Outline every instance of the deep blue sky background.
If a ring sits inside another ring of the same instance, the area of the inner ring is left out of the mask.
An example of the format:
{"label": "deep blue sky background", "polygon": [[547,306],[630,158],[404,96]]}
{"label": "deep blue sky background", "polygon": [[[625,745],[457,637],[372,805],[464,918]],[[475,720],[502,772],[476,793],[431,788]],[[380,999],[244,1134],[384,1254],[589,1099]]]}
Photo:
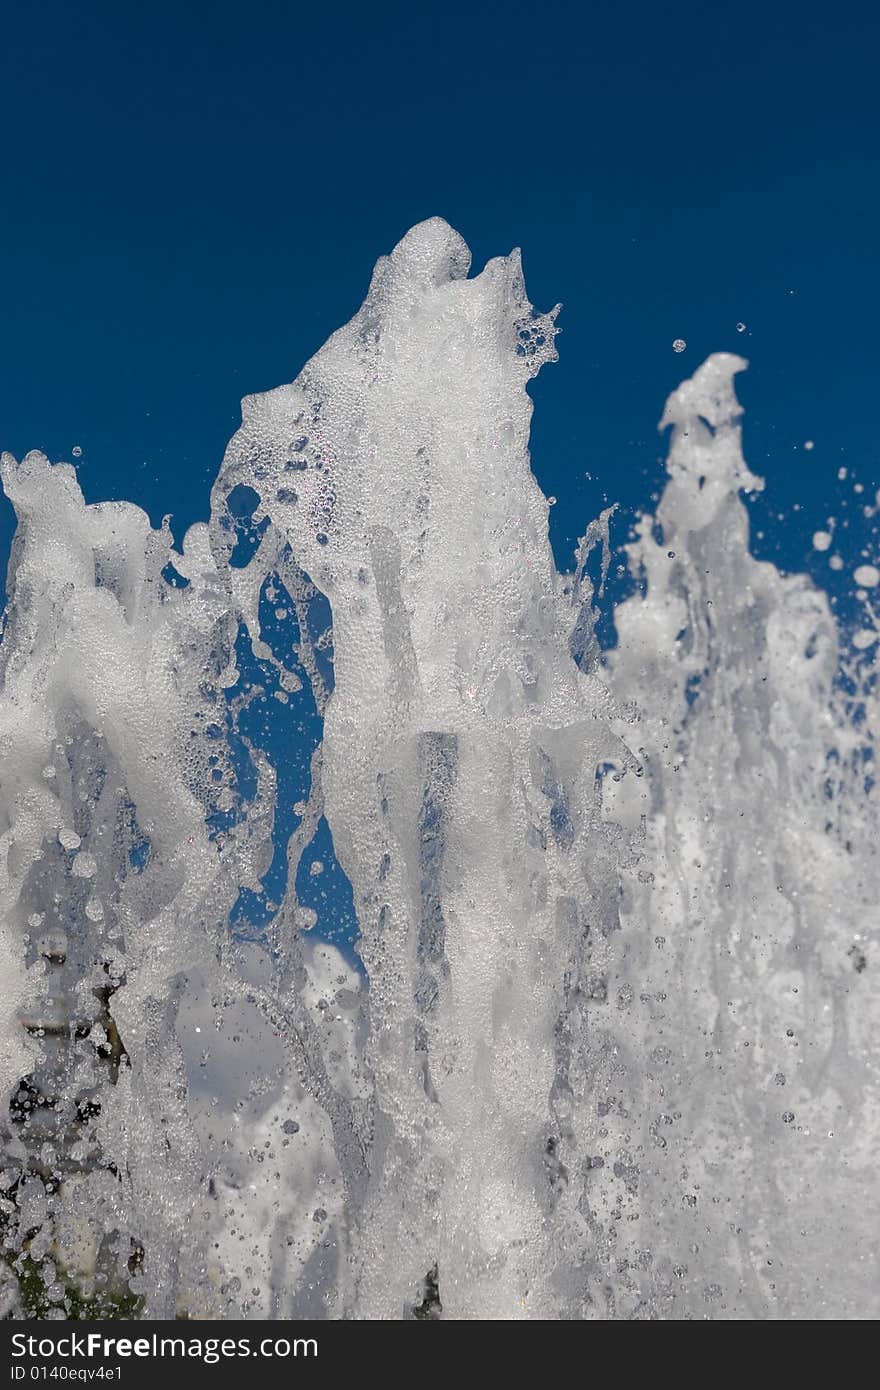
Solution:
{"label": "deep blue sky background", "polygon": [[[655,428],[666,392],[711,349],[743,350],[753,365],[743,384],[750,465],[767,476],[773,511],[804,505],[773,538],[792,568],[813,561],[808,538],[838,497],[836,470],[844,463],[871,489],[879,482],[876,412],[880,322],[877,56],[880,24],[874,5],[563,3],[336,4],[155,4],[142,8],[94,1],[6,7],[2,23],[2,261],[0,265],[0,444],[18,453],[39,446],[56,459],[82,445],[81,479],[88,498],[129,497],[158,518],[172,511],[176,531],[206,512],[207,492],[244,395],[287,380],[362,300],[373,263],[415,221],[439,212],[466,236],[478,267],[491,255],[522,245],[529,294],[539,308],[563,300],[561,359],[535,384],[534,466],[544,489],[560,497],[552,521],[561,556],[606,495],[629,506],[647,498],[661,446]],[[2,502],[3,539],[8,539],[10,509]],[[670,349],[679,335],[689,346],[679,358]]]}
{"label": "deep blue sky background", "polygon": [[[208,492],[244,395],[284,382],[360,304],[374,263],[415,221],[441,213],[470,241],[476,264],[520,244],[531,298],[541,309],[563,300],[561,359],[534,383],[533,465],[543,488],[560,499],[551,520],[560,561],[607,498],[631,508],[650,499],[662,446],[655,427],[667,392],[711,350],[740,350],[753,364],[742,384],[748,461],[769,483],[758,508],[765,552],[828,579],[828,558],[811,550],[810,535],[847,497],[853,513],[879,485],[877,409],[880,323],[877,57],[880,27],[876,5],[633,3],[483,3],[199,4],[85,2],[6,6],[0,31],[3,112],[0,169],[0,445],[17,453],[39,446],[55,460],[82,446],[80,476],[87,499],[130,498],[159,519],[171,511],[177,535],[207,512]],[[13,515],[0,499],[0,558],[4,565]],[[853,475],[866,486],[861,500],[851,493]]]}

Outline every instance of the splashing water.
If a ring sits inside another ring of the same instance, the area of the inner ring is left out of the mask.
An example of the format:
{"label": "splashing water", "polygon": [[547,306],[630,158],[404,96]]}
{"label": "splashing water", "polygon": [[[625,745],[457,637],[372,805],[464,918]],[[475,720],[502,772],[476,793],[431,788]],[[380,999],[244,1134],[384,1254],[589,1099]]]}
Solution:
{"label": "splashing water", "polygon": [[[640,518],[627,551],[635,592],[616,607],[617,647],[600,653],[589,552],[601,542],[605,586],[612,508],[586,530],[572,573],[557,573],[547,538],[548,505],[529,468],[527,382],[554,353],[554,317],[529,306],[516,253],[468,279],[469,250],[443,221],[418,225],[377,268],[365,304],[288,386],[247,400],[212,493],[210,524],[192,526],[181,548],[130,504],[85,505],[72,467],[4,455],[1,480],[18,516],[0,661],[0,861],[4,1126],[1,1294],[13,1315],[424,1318],[865,1318],[877,1315],[878,1086],[876,688],[875,565],[861,564],[859,631],[839,634],[824,593],[751,557],[743,493],[761,486],[742,460],[733,355],[714,355],[668,400],[669,480],[655,515]],[[316,896],[325,828],[353,893],[361,969],[331,940],[340,894]],[[290,768],[319,725],[292,813]],[[281,734],[260,741],[260,719],[280,710]],[[246,903],[260,904],[262,927],[247,925]]]}

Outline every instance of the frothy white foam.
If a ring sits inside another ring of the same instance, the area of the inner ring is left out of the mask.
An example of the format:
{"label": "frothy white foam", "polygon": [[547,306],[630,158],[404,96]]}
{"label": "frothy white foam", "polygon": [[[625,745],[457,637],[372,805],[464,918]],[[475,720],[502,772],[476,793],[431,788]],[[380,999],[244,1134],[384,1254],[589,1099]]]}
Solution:
{"label": "frothy white foam", "polygon": [[[743,461],[734,379],[743,359],[714,355],[669,398],[662,424],[672,429],[668,482],[655,515],[640,518],[627,551],[635,590],[616,610],[617,648],[603,657],[596,642],[594,568],[605,584],[612,508],[586,530],[571,573],[557,573],[547,537],[548,504],[530,471],[528,381],[554,354],[555,316],[531,309],[516,252],[468,279],[469,250],[438,218],[413,229],[377,267],[365,304],[288,386],[247,400],[212,494],[211,522],[189,530],[180,554],[136,506],[84,504],[72,467],[3,456],[3,484],[19,515],[1,660],[0,774],[4,1086],[14,1098],[7,1131],[7,1249],[52,1268],[54,1307],[77,1295],[158,1315],[524,1318],[865,1317],[876,1315],[873,1148],[877,1137],[877,796],[871,774],[878,711],[871,565],[857,566],[862,628],[842,638],[822,592],[751,557],[743,494],[763,486]],[[308,683],[325,724],[287,849],[287,889],[261,944],[237,942],[228,920],[242,888],[257,890],[275,853],[278,769],[247,731],[254,703],[295,698]],[[296,896],[297,873],[324,816],[353,891],[368,986],[314,930],[322,916]],[[322,595],[332,608],[333,691],[313,618]],[[250,557],[237,554],[235,490],[250,489]],[[292,655],[273,641],[267,618],[298,625]],[[245,675],[248,661],[273,674],[274,691]]]}

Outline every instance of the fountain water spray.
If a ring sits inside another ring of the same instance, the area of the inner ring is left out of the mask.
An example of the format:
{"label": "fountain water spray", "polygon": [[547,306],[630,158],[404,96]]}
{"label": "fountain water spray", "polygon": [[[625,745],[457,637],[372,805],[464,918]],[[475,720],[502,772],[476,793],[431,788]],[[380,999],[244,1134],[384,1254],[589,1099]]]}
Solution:
{"label": "fountain water spray", "polygon": [[[616,608],[617,648],[600,654],[590,552],[601,542],[607,574],[610,512],[588,528],[571,573],[557,572],[547,537],[548,504],[530,471],[528,381],[554,353],[555,316],[531,309],[516,252],[468,279],[469,250],[438,218],[414,228],[376,270],[365,304],[288,386],[247,400],[212,493],[210,523],[189,530],[181,551],[133,505],[85,506],[71,467],[3,456],[3,484],[18,513],[3,644],[0,767],[4,1084],[12,1103],[6,1137],[4,1233],[8,1278],[38,1283],[42,1307],[83,1315],[542,1318],[868,1317],[876,1314],[877,1102],[877,798],[870,772],[878,709],[870,627],[845,649],[823,593],[752,558],[742,491],[760,486],[743,461],[733,377],[746,363],[717,354],[669,399],[670,477],[655,517],[642,516],[627,551],[636,591]],[[307,851],[325,820],[354,896],[361,971],[345,959],[298,890]],[[261,748],[250,721],[257,707],[308,698],[324,725],[293,825],[278,795],[289,745]],[[287,884],[260,931],[242,929],[241,891],[259,895],[281,846]],[[332,674],[319,613],[332,612]]]}

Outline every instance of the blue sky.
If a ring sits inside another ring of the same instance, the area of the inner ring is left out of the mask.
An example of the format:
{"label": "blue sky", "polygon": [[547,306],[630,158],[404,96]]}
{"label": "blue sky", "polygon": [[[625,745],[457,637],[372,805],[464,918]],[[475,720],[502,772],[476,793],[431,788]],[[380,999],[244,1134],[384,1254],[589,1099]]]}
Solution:
{"label": "blue sky", "polygon": [[[661,446],[655,428],[666,392],[711,349],[743,350],[753,365],[743,384],[751,467],[767,476],[774,508],[804,507],[779,540],[793,569],[810,560],[809,536],[835,496],[837,467],[846,465],[877,486],[875,403],[878,368],[878,113],[875,62],[880,25],[874,6],[635,4],[441,4],[154,4],[144,8],[92,2],[8,7],[3,21],[2,254],[0,270],[0,444],[17,452],[40,446],[54,459],[82,446],[81,478],[87,497],[128,497],[181,528],[206,511],[207,492],[244,395],[288,379],[361,301],[373,262],[415,221],[439,212],[468,238],[477,262],[521,244],[530,295],[539,308],[563,300],[561,360],[535,384],[534,469],[560,501],[552,521],[561,557],[606,495],[629,506],[648,497]],[[680,335],[689,349],[676,358],[670,343]]]}
{"label": "blue sky", "polygon": [[[749,464],[769,482],[757,508],[763,553],[831,579],[809,537],[850,495],[856,477],[871,497],[879,482],[876,410],[880,327],[877,54],[880,20],[870,4],[808,4],[519,3],[231,4],[91,3],[7,6],[2,23],[0,447],[66,458],[80,445],[80,478],[88,500],[128,497],[181,531],[201,516],[242,396],[286,381],[361,302],[373,264],[415,221],[441,213],[470,241],[476,264],[520,244],[531,299],[543,309],[562,299],[560,360],[534,383],[533,465],[544,490],[559,497],[551,521],[560,562],[606,499],[630,509],[649,500],[663,448],[655,427],[667,392],[711,350],[740,350],[753,364],[742,382]],[[13,515],[0,500],[0,552],[5,562]]]}

